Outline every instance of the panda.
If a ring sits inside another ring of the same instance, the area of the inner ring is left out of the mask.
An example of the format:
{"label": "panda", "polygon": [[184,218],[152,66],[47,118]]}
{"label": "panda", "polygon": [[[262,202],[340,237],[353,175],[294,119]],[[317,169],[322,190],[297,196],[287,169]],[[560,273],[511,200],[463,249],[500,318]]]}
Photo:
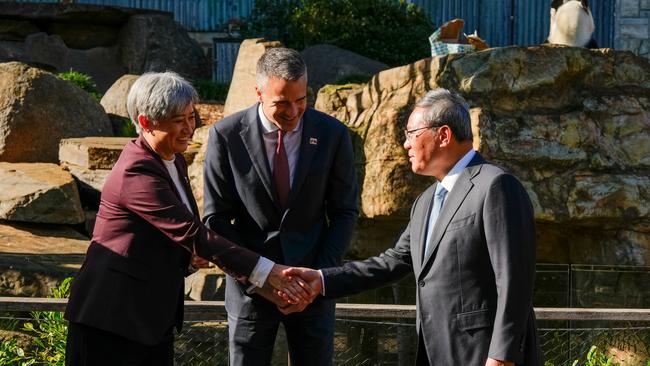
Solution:
{"label": "panda", "polygon": [[553,44],[559,44],[577,47],[599,48],[593,36],[595,30],[595,26],[592,14],[590,10],[588,0],[552,0],[550,12],[550,26],[549,35],[546,42]]}

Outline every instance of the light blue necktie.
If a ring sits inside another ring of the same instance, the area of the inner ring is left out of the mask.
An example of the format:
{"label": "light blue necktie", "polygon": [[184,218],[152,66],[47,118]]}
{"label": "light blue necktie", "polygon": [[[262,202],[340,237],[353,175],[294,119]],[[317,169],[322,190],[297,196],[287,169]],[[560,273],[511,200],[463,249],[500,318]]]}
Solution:
{"label": "light blue necktie", "polygon": [[430,213],[425,244],[424,256],[426,256],[430,247],[430,242],[432,238],[433,234],[433,230],[438,217],[442,208],[447,191],[442,185],[443,184],[438,183],[435,190],[433,206]]}

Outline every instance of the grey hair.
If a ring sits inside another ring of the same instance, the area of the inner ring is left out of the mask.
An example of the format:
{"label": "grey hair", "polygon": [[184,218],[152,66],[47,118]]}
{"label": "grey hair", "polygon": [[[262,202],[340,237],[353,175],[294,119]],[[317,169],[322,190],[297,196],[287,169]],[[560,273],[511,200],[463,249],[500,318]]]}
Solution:
{"label": "grey hair", "polygon": [[438,127],[444,125],[448,125],[457,141],[461,141],[472,140],[471,120],[468,105],[464,99],[459,95],[444,88],[437,88],[426,93],[422,98],[418,100],[415,106],[421,108],[428,108],[423,118],[430,127]]}
{"label": "grey hair", "polygon": [[128,114],[138,133],[141,133],[141,128],[138,121],[138,116],[142,114],[155,124],[160,120],[170,117],[183,111],[189,104],[196,103],[199,99],[198,94],[192,85],[186,80],[175,72],[168,71],[166,72],[149,72],[142,75],[134,82],[128,94],[126,103]]}
{"label": "grey hair", "polygon": [[307,69],[304,60],[298,52],[292,49],[280,47],[268,49],[257,62],[256,75],[256,80],[259,88],[264,88],[271,77],[276,77],[284,80],[295,81],[307,75]]}

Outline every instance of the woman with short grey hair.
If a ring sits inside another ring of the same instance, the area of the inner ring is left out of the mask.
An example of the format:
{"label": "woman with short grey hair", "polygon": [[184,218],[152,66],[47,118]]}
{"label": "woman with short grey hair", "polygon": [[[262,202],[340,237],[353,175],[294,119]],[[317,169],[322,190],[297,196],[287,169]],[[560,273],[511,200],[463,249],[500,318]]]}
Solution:
{"label": "woman with short grey hair", "polygon": [[174,72],[143,74],[133,85],[127,98],[127,107],[130,117],[139,130],[139,137],[126,145],[105,183],[91,241],[83,264],[74,281],[65,314],[69,327],[66,351],[66,365],[173,365],[173,328],[180,330],[183,320],[184,276],[188,274],[190,262],[202,266],[207,265],[206,258],[240,281],[246,281],[258,286],[289,287],[294,296],[294,301],[308,301],[309,295],[298,280],[285,278],[281,273],[284,268],[253,252],[239,246],[204,226],[199,217],[199,212],[190,187],[185,159],[182,154],[188,148],[195,128],[194,104],[199,100],[193,85]]}

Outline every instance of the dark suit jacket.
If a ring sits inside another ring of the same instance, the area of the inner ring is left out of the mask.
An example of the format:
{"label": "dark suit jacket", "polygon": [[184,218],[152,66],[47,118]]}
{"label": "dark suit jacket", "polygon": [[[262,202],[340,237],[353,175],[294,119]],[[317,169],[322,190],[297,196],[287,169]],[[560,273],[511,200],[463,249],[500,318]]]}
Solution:
{"label": "dark suit jacket", "polygon": [[180,326],[183,318],[183,288],[191,253],[195,253],[241,275],[248,276],[256,264],[259,256],[226,240],[205,227],[198,218],[196,205],[190,189],[185,160],[181,154],[177,154],[175,162],[194,212],[190,212],[183,203],[162,161],[141,136],[126,145],[105,183],[92,239],[84,262],[74,281],[65,315],[65,319],[111,332],[142,344],[156,345],[174,325]]}
{"label": "dark suit jacket", "polygon": [[394,247],[377,257],[347,263],[342,267],[323,270],[325,278],[325,292],[327,296],[338,297],[379,286],[413,272],[417,282],[417,327],[423,337],[430,365],[484,365],[487,357],[535,366],[542,365],[532,304],[536,244],[533,211],[528,195],[518,180],[498,167],[486,163],[478,153],[459,177],[453,189],[446,197],[443,208],[435,225],[428,254],[423,258],[426,227],[434,196],[435,183],[417,198],[412,208],[410,222]]}
{"label": "dark suit jacket", "polygon": [[[288,208],[283,212],[279,206],[270,168],[266,154],[261,123],[258,117],[258,104],[225,118],[210,129],[209,144],[205,160],[205,215],[204,220],[208,226],[241,245],[279,263],[296,266],[322,267],[338,265],[349,243],[358,214],[358,193],[351,142],[347,127],[334,118],[310,108],[305,111],[302,122],[302,133],[299,156],[288,201]],[[228,282],[225,304],[229,313],[249,316],[256,313],[249,297],[244,295],[241,289]]]}

